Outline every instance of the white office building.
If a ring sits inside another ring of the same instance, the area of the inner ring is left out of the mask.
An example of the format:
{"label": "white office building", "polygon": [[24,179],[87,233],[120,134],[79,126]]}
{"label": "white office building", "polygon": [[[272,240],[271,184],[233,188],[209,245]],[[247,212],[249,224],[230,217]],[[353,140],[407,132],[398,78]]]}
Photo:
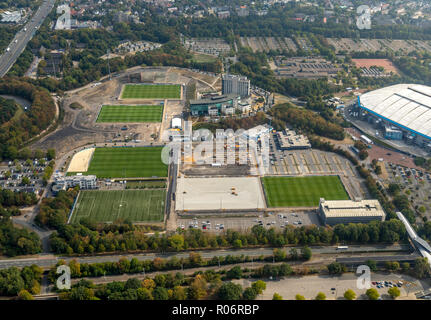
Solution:
{"label": "white office building", "polygon": [[250,80],[246,79],[248,78],[244,76],[225,74],[222,77],[222,93],[223,95],[228,94],[234,94],[238,95],[242,98],[250,96]]}

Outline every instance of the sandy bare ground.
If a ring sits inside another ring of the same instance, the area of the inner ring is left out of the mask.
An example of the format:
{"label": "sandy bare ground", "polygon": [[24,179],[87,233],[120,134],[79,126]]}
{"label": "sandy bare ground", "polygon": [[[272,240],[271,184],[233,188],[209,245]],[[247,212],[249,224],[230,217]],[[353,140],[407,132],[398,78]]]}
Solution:
{"label": "sandy bare ground", "polygon": [[88,169],[90,162],[91,159],[95,150],[95,148],[88,148],[76,153],[72,159],[67,171],[70,172],[86,172]]}

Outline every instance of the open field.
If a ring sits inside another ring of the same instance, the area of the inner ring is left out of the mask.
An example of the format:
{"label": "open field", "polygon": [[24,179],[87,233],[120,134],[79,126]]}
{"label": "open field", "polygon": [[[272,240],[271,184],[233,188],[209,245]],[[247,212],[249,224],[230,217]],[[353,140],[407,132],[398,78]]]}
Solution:
{"label": "open field", "polygon": [[193,60],[198,63],[211,63],[217,60],[217,57],[216,57],[212,55],[200,53],[197,53],[193,54]]}
{"label": "open field", "polygon": [[262,180],[267,200],[267,207],[317,207],[319,204],[319,199],[324,198],[328,200],[344,200],[349,199],[349,197],[343,186],[342,182],[338,176],[311,176],[307,177],[263,177]]}
{"label": "open field", "polygon": [[121,99],[181,99],[181,85],[168,85],[138,84],[126,84],[123,89],[121,96]]}
{"label": "open field", "polygon": [[166,190],[112,190],[110,191],[81,191],[78,197],[76,205],[71,218],[71,223],[78,222],[83,218],[89,218],[94,221],[101,222],[113,222],[119,219],[128,219],[134,222],[163,222],[163,215]]}
{"label": "open field", "polygon": [[122,123],[131,122],[161,122],[163,113],[163,105],[103,105],[96,121],[97,122],[103,123],[110,122],[124,122]]}
{"label": "open field", "polygon": [[375,66],[384,68],[386,72],[391,72],[398,73],[397,69],[390,60],[386,59],[352,59],[352,62],[359,68],[369,68]]}
{"label": "open field", "polygon": [[96,148],[88,170],[83,174],[91,175],[95,175],[99,178],[124,178],[147,177],[151,177],[155,176],[160,177],[167,177],[167,167],[161,160],[161,155],[162,147],[142,147],[114,148]]}

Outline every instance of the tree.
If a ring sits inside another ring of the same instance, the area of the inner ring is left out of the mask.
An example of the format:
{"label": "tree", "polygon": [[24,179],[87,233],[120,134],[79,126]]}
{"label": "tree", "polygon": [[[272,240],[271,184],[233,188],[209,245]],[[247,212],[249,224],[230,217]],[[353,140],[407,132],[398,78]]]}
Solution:
{"label": "tree", "polygon": [[415,260],[414,273],[417,278],[422,279],[429,276],[430,274],[430,267],[426,258],[419,258]]}
{"label": "tree", "polygon": [[359,159],[364,160],[368,157],[368,152],[365,150],[361,150],[358,155],[359,157]]}
{"label": "tree", "polygon": [[186,291],[183,287],[179,286],[175,286],[173,289],[172,298],[174,300],[186,300],[187,296]]}
{"label": "tree", "polygon": [[155,280],[149,279],[144,279],[142,283],[143,287],[147,289],[152,290],[156,287],[156,285],[154,281]]}
{"label": "tree", "polygon": [[203,275],[198,274],[195,278],[192,283],[189,287],[187,293],[188,299],[197,300],[203,298],[208,293],[206,292],[207,282]]}
{"label": "tree", "polygon": [[175,250],[176,251],[180,251],[183,249],[184,245],[184,236],[181,234],[176,234],[170,237],[169,238],[169,246]]}
{"label": "tree", "polygon": [[154,299],[152,295],[150,290],[146,288],[138,288],[136,291],[138,301],[139,300],[152,300]]}
{"label": "tree", "polygon": [[69,295],[69,299],[72,300],[95,300],[94,292],[93,289],[88,288],[83,286],[77,286],[79,287],[72,288],[71,291]]}
{"label": "tree", "polygon": [[349,289],[347,290],[346,290],[344,294],[344,298],[348,300],[355,300],[356,298],[356,294],[353,290]]}
{"label": "tree", "polygon": [[258,294],[257,293],[252,287],[249,287],[245,289],[243,293],[243,299],[248,300],[255,300]]}
{"label": "tree", "polygon": [[319,292],[316,297],[315,300],[326,300],[326,296],[323,292]]}
{"label": "tree", "polygon": [[346,272],[346,266],[338,262],[333,262],[327,266],[329,274],[341,274],[345,272]]}
{"label": "tree", "polygon": [[240,266],[236,266],[227,271],[226,276],[229,279],[241,279],[242,275],[242,270]]}
{"label": "tree", "polygon": [[219,288],[218,293],[218,297],[222,300],[239,300],[241,297],[242,293],[242,289],[241,285],[230,282],[226,282]]}
{"label": "tree", "polygon": [[125,289],[138,289],[142,287],[142,283],[139,279],[135,278],[131,278],[127,280],[125,284]]}
{"label": "tree", "polygon": [[312,255],[312,252],[310,248],[306,246],[301,249],[301,255],[304,260],[310,260]]}
{"label": "tree", "polygon": [[297,249],[293,248],[289,251],[289,255],[290,254],[292,260],[297,260],[299,259],[299,255]]}
{"label": "tree", "polygon": [[299,294],[298,293],[295,297],[296,300],[306,300],[305,297]]}
{"label": "tree", "polygon": [[18,299],[21,300],[34,300],[34,298],[27,290],[23,289],[18,293]]}
{"label": "tree", "polygon": [[26,176],[25,175],[22,179],[21,184],[24,185],[29,185],[30,183],[30,178]]}
{"label": "tree", "polygon": [[274,293],[273,296],[272,300],[283,300],[282,296],[277,293]]}
{"label": "tree", "polygon": [[263,292],[266,288],[266,284],[265,282],[261,280],[258,280],[252,283],[252,287],[256,292],[258,294],[262,294]]}
{"label": "tree", "polygon": [[371,300],[378,300],[378,299],[380,296],[378,292],[375,288],[371,288],[366,291],[366,293],[367,297]]}
{"label": "tree", "polygon": [[154,298],[154,300],[168,300],[169,298],[168,292],[166,288],[161,287],[157,287],[153,290],[152,294]]}
{"label": "tree", "polygon": [[403,262],[401,266],[403,272],[407,272],[410,268],[410,263],[407,262]]}
{"label": "tree", "polygon": [[388,289],[388,294],[394,299],[395,299],[401,295],[400,291],[398,287],[393,287]]}
{"label": "tree", "polygon": [[285,260],[287,256],[286,251],[278,248],[277,248],[273,250],[273,253],[275,261],[283,261]]}
{"label": "tree", "polygon": [[46,155],[47,159],[50,160],[51,160],[55,159],[56,154],[55,149],[48,149]]}
{"label": "tree", "polygon": [[377,270],[377,266],[376,261],[372,260],[368,260],[367,259],[366,264],[370,269],[371,271],[375,271]]}

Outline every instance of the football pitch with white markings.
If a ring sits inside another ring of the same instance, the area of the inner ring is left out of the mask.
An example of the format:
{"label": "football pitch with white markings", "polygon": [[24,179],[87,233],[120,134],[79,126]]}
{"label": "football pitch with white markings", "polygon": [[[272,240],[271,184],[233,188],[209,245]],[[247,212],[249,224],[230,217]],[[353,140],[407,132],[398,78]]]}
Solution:
{"label": "football pitch with white markings", "polygon": [[121,99],[181,99],[181,85],[171,85],[139,84],[126,84],[123,89],[121,96]]}
{"label": "football pitch with white markings", "polygon": [[166,193],[166,189],[155,189],[151,190],[110,190],[106,191],[92,190],[80,191],[70,222],[75,223],[79,222],[81,218],[88,218],[93,221],[107,223],[112,223],[119,219],[127,219],[133,222],[163,222]]}
{"label": "football pitch with white markings", "polygon": [[101,109],[96,122],[101,123],[122,123],[145,122],[161,122],[163,113],[163,105],[104,105]]}

